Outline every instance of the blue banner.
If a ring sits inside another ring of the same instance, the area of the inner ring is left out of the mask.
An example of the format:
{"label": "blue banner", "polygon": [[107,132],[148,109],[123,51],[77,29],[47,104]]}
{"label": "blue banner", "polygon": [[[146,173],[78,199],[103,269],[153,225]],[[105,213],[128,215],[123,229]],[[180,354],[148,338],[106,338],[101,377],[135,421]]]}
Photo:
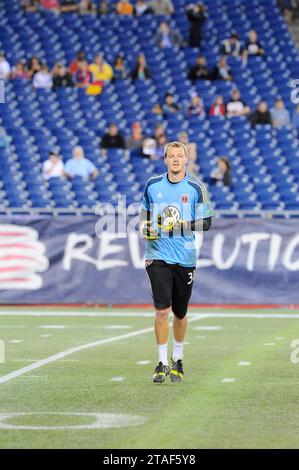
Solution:
{"label": "blue banner", "polygon": [[[148,279],[144,269],[144,240],[140,239],[136,230],[126,231],[126,226],[118,227],[118,233],[107,233],[96,217],[87,216],[77,217],[14,217],[0,219],[0,304],[35,303],[49,304],[56,303],[140,304],[152,302]],[[211,231],[197,237],[198,265],[191,303],[210,304],[299,304],[299,232],[298,221],[282,219],[271,220],[255,219],[214,220]],[[107,216],[106,225],[112,221]]]}

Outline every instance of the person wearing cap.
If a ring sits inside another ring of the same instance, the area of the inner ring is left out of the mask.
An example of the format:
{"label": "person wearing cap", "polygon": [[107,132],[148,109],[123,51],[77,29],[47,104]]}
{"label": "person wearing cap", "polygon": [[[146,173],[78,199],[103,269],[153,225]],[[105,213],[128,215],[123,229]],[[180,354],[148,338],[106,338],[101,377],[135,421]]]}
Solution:
{"label": "person wearing cap", "polygon": [[7,61],[3,52],[0,52],[0,79],[5,80],[9,80],[11,68],[9,62]]}
{"label": "person wearing cap", "polygon": [[221,54],[224,55],[230,55],[235,57],[239,57],[241,56],[243,52],[242,45],[236,32],[233,32],[229,38],[225,39],[222,43],[221,50]]}
{"label": "person wearing cap", "polygon": [[58,152],[54,151],[54,150],[49,152],[49,157],[43,164],[43,177],[45,180],[49,180],[51,178],[63,177],[64,175],[64,165],[58,153]]}

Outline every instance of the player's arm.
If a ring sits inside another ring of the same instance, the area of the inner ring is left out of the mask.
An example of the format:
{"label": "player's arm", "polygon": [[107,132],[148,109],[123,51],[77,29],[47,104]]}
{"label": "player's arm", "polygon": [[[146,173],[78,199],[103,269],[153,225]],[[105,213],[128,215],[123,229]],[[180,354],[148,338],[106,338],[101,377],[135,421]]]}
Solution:
{"label": "player's arm", "polygon": [[151,200],[148,188],[148,185],[146,185],[143,197],[143,201],[142,208],[140,214],[139,221],[139,225],[140,235],[144,237],[148,240],[156,240],[159,236],[157,228],[154,225],[153,214],[151,208]]}

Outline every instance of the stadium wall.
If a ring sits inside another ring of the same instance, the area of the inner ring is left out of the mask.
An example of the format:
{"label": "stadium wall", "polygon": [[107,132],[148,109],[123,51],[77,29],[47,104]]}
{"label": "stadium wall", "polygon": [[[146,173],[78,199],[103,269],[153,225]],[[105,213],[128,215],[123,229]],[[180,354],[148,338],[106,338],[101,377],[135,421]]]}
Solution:
{"label": "stadium wall", "polygon": [[[137,218],[131,218],[128,234],[124,220],[115,225],[115,218],[107,216],[104,223],[94,216],[38,217],[0,217],[0,301],[1,305],[14,304],[96,304],[102,305],[139,304],[151,303],[150,289],[143,258],[145,241],[139,237],[135,229]],[[198,257],[198,266],[192,298],[193,304],[255,304],[282,305],[299,304],[299,239],[298,220],[278,219],[221,219],[214,221],[211,231],[197,237]]]}

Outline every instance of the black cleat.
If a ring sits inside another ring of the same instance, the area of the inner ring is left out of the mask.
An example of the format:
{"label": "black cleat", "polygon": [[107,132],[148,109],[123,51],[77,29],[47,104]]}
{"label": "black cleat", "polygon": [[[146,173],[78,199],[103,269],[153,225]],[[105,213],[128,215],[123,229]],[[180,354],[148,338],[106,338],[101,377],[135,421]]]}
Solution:
{"label": "black cleat", "polygon": [[170,378],[172,382],[181,382],[184,376],[183,365],[182,361],[180,358],[178,361],[174,361],[172,357],[171,359],[171,363],[172,365],[170,373]]}
{"label": "black cleat", "polygon": [[153,376],[153,382],[156,383],[163,383],[168,375],[169,375],[170,370],[168,366],[167,365],[163,365],[162,362],[159,362],[158,366],[156,367],[155,372]]}

